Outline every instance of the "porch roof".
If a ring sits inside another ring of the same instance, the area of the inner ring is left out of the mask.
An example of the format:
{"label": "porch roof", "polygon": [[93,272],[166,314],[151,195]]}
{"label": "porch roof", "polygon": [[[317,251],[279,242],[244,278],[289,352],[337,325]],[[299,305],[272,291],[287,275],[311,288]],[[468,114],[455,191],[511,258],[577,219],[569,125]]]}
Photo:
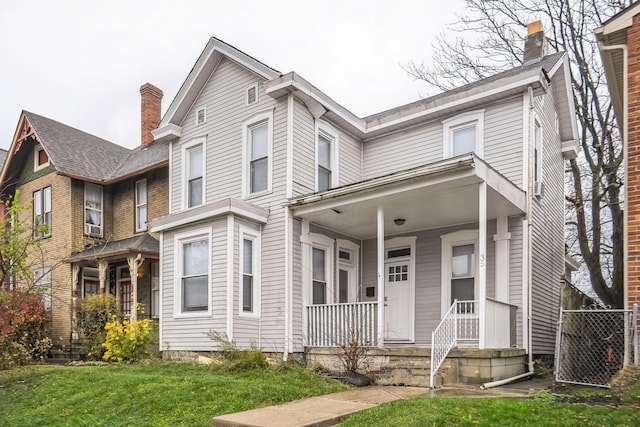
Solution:
{"label": "porch roof", "polygon": [[120,240],[103,243],[98,245],[92,246],[80,252],[73,254],[64,260],[66,262],[73,263],[73,262],[94,260],[101,259],[129,254],[142,254],[151,257],[158,258],[159,252],[159,241],[147,233],[140,235]]}
{"label": "porch roof", "polygon": [[[487,185],[487,219],[494,219],[500,216],[518,215],[526,212],[526,193],[474,154],[470,153],[383,176],[320,192],[289,199],[284,205],[291,208],[294,216],[306,219],[316,224],[359,239],[376,237],[376,218],[378,206],[384,209],[385,217],[385,230],[387,234],[399,234],[418,230],[478,222],[478,184],[485,181]],[[405,220],[403,225],[395,225],[393,220],[400,218]]]}

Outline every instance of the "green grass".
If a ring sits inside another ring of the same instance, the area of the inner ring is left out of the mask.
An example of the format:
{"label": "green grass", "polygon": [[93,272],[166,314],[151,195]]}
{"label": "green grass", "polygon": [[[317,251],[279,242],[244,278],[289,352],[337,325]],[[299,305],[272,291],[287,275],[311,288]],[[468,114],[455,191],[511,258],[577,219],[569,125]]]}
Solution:
{"label": "green grass", "polygon": [[212,417],[339,390],[345,388],[340,383],[324,380],[308,370],[290,368],[253,370],[239,373],[221,373],[206,366],[172,363],[154,363],[146,365],[78,366],[74,367],[39,366],[0,372],[0,425],[6,426],[209,426]]}
{"label": "green grass", "polygon": [[340,424],[341,427],[368,426],[401,426],[405,427],[418,426],[545,426],[640,426],[640,410],[632,407],[615,408],[600,406],[588,406],[581,404],[561,404],[551,403],[543,399],[527,400],[488,398],[477,399],[469,398],[416,398],[410,400],[398,401],[380,406],[357,414]]}

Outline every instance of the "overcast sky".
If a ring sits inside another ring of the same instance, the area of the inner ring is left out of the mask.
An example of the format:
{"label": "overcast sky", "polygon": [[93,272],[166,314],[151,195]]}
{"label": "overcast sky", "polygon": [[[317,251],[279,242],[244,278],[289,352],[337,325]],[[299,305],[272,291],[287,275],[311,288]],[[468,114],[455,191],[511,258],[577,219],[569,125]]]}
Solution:
{"label": "overcast sky", "polygon": [[432,39],[462,11],[463,0],[385,0],[264,1],[178,0],[133,1],[111,0],[97,1],[1,0],[0,8],[0,148],[8,148],[14,135],[21,110],[31,111],[128,147],[135,147],[140,142],[140,86],[147,81],[164,90],[163,113],[170,103],[211,36],[217,37],[283,73],[295,71],[342,105],[361,117],[413,101],[436,92],[420,82],[415,82],[399,67],[400,62],[429,60]]}

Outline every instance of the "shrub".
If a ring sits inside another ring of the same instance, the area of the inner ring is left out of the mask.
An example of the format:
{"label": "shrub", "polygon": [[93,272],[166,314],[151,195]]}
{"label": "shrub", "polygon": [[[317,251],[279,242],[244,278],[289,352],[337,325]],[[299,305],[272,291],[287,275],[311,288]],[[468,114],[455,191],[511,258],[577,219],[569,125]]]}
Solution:
{"label": "shrub", "polygon": [[10,292],[0,292],[0,369],[7,369],[17,365],[23,365],[35,360],[42,360],[52,345],[49,335],[50,311],[45,309],[43,295],[34,291],[14,291]]}
{"label": "shrub", "polygon": [[119,312],[116,299],[113,295],[106,294],[104,295],[92,295],[79,302],[77,313],[77,317],[76,330],[81,341],[81,356],[83,359],[96,360],[101,360],[105,351],[103,345],[107,336],[107,332],[105,328],[106,324],[110,322],[114,316],[119,316]]}
{"label": "shrub", "polygon": [[616,401],[626,404],[632,404],[636,405],[640,404],[640,366],[633,365],[629,365],[618,372],[611,381],[611,393]]}
{"label": "shrub", "polygon": [[125,320],[118,322],[114,316],[111,322],[107,323],[105,327],[107,332],[105,342],[103,345],[106,351],[102,358],[106,361],[136,361],[149,358],[153,355],[153,345],[157,330],[153,321],[148,319],[138,320],[131,322]]}
{"label": "shrub", "polygon": [[268,362],[265,356],[261,350],[253,346],[247,350],[240,350],[233,341],[228,340],[226,334],[221,334],[215,331],[212,331],[207,334],[211,339],[218,343],[224,358],[224,363],[213,365],[219,370],[227,372],[237,372],[268,367]]}

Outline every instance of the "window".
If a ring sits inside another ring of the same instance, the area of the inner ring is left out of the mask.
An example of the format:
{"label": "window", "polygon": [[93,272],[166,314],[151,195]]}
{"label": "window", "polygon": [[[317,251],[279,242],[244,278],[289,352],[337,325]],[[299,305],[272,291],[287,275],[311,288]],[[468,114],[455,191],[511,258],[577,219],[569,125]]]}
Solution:
{"label": "window", "polygon": [[185,208],[198,206],[204,204],[204,186],[205,182],[204,169],[204,165],[205,153],[203,139],[197,139],[184,145],[182,153],[183,157],[184,183],[184,189],[183,198]]}
{"label": "window", "polygon": [[272,159],[273,111],[259,113],[252,116],[243,123],[243,195],[248,196],[271,191]]}
{"label": "window", "polygon": [[[455,300],[460,301],[474,301],[478,293],[476,275],[477,266],[476,249],[478,234],[478,230],[461,230],[441,236],[442,242],[442,256],[441,260],[442,282],[442,314],[446,313]],[[474,304],[470,303],[458,308],[458,313],[474,313]]]}
{"label": "window", "polygon": [[177,315],[195,315],[210,314],[210,298],[209,294],[210,282],[210,246],[211,238],[210,231],[200,231],[189,233],[184,233],[176,236],[175,246],[176,258],[176,303],[175,310]]}
{"label": "window", "polygon": [[100,286],[99,275],[98,269],[89,267],[83,267],[82,272],[82,296],[85,298],[90,295],[94,295],[99,294],[100,290]]}
{"label": "window", "polygon": [[147,214],[148,210],[147,203],[147,183],[146,179],[135,182],[135,193],[136,215],[136,231],[143,231],[147,229]]}
{"label": "window", "polygon": [[337,239],[338,255],[338,274],[337,293],[338,303],[347,303],[356,302],[357,296],[357,278],[359,258],[359,246],[351,241],[343,239]]}
{"label": "window", "polygon": [[241,271],[240,302],[241,306],[239,311],[241,316],[252,315],[259,316],[260,312],[260,298],[261,294],[260,277],[260,239],[258,234],[248,229],[240,229],[241,252],[240,267]]}
{"label": "window", "polygon": [[535,120],[533,133],[534,137],[533,152],[533,182],[542,182],[542,152],[543,148],[542,139],[542,131],[540,123],[536,120]]}
{"label": "window", "polygon": [[475,278],[474,255],[474,244],[467,244],[465,245],[453,246],[452,251],[451,304],[454,300],[463,301],[469,301],[474,299],[474,284]]}
{"label": "window", "polygon": [[483,158],[484,140],[484,109],[464,113],[443,121],[443,157],[448,158],[472,152]]}
{"label": "window", "polygon": [[206,107],[202,107],[197,109],[196,116],[196,126],[203,124],[206,122]]}
{"label": "window", "polygon": [[316,137],[316,191],[324,191],[338,186],[338,132],[326,123],[318,122]]}
{"label": "window", "polygon": [[327,285],[326,266],[326,250],[318,248],[313,248],[312,252],[313,277],[312,304],[326,304]]}
{"label": "window", "polygon": [[48,155],[42,146],[39,144],[35,146],[34,155],[34,170],[38,170],[43,168],[49,165],[50,161]]}
{"label": "window", "polygon": [[311,283],[310,296],[311,304],[325,304],[333,302],[334,253],[335,249],[334,240],[321,234],[310,233],[311,241]]}
{"label": "window", "polygon": [[151,265],[151,316],[154,318],[158,318],[160,311],[160,295],[159,282],[160,284],[159,275],[159,262],[152,262]]}
{"label": "window", "polygon": [[103,232],[102,221],[102,216],[103,196],[102,187],[95,184],[85,183],[85,234],[101,237]]}
{"label": "window", "polygon": [[246,93],[246,104],[249,105],[256,103],[258,99],[258,83],[255,83],[247,88]]}
{"label": "window", "polygon": [[33,193],[33,207],[34,219],[33,226],[35,238],[51,237],[52,223],[52,200],[51,187],[46,187]]}
{"label": "window", "polygon": [[34,289],[38,290],[42,295],[45,309],[51,309],[51,267],[44,267],[34,270]]}

